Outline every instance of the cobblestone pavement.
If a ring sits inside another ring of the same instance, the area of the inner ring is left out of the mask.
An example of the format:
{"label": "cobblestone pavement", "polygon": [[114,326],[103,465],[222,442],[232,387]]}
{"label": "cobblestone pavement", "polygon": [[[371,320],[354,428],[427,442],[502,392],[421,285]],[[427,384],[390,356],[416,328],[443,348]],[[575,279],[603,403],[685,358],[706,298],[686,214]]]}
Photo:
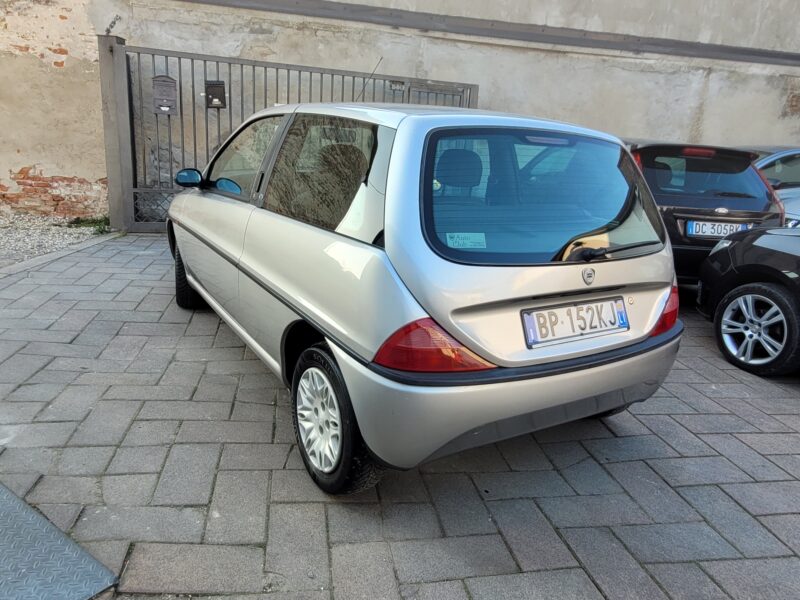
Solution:
{"label": "cobblestone pavement", "polygon": [[710,337],[710,327],[686,308],[683,313],[688,327],[675,368],[656,397],[616,417],[581,421],[439,460],[412,471],[389,474],[377,489],[348,498],[329,498],[312,486],[294,449],[286,391],[212,312],[185,312],[174,305],[171,258],[164,237],[129,236],[102,243],[29,271],[0,278],[0,480],[122,576],[116,597],[134,598],[147,594],[187,594],[284,600],[352,599],[693,598],[799,598],[800,594],[800,386],[798,379],[762,380],[735,369],[720,359]]}

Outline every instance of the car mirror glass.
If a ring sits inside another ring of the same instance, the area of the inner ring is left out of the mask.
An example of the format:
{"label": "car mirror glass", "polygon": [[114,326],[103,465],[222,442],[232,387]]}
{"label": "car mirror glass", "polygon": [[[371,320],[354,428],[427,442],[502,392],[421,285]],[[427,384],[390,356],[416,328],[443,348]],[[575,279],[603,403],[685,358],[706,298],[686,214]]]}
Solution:
{"label": "car mirror glass", "polygon": [[175,178],[175,182],[178,186],[185,187],[199,187],[202,182],[202,174],[196,169],[188,168],[178,171]]}
{"label": "car mirror glass", "polygon": [[214,181],[214,186],[217,190],[239,195],[242,193],[241,187],[234,181],[230,179],[226,178],[221,178]]}

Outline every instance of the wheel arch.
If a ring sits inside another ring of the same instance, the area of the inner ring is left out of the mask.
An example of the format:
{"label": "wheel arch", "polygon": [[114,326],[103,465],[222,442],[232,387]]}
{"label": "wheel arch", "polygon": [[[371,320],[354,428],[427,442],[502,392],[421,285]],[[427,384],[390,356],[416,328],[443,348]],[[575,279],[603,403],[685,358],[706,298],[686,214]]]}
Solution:
{"label": "wheel arch", "polygon": [[325,341],[325,336],[316,328],[308,322],[302,319],[298,319],[289,324],[283,332],[281,343],[281,376],[285,385],[291,389],[293,374],[299,358],[303,351],[315,344]]}
{"label": "wheel arch", "polygon": [[174,259],[176,252],[176,240],[174,231],[174,227],[172,221],[168,219],[166,225],[167,236],[170,250],[172,256]]}
{"label": "wheel arch", "polygon": [[767,283],[776,284],[791,290],[791,283],[783,272],[766,265],[748,265],[746,266],[737,268],[735,274],[732,274],[725,289],[719,292],[720,301],[727,293],[740,286],[748,284],[761,283]]}

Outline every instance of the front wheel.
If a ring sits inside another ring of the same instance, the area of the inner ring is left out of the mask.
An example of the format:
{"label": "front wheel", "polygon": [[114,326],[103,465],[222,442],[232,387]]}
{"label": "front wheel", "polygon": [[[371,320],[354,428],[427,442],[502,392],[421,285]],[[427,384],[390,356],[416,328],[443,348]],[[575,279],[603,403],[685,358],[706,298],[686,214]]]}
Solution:
{"label": "front wheel", "polygon": [[318,344],[306,350],[301,354],[294,371],[292,386],[293,420],[297,444],[305,466],[314,482],[324,491],[331,494],[349,494],[374,486],[380,479],[383,469],[372,459],[360,434],[344,380],[338,367],[325,344]]}
{"label": "front wheel", "polygon": [[176,302],[179,307],[190,310],[206,308],[206,304],[204,300],[197,291],[192,288],[188,281],[184,264],[179,250],[176,246],[175,251],[175,282]]}
{"label": "front wheel", "polygon": [[800,368],[800,324],[798,320],[798,302],[783,286],[765,283],[741,285],[725,295],[715,311],[714,328],[717,345],[727,360],[738,367],[755,374],[764,376],[784,374]]}

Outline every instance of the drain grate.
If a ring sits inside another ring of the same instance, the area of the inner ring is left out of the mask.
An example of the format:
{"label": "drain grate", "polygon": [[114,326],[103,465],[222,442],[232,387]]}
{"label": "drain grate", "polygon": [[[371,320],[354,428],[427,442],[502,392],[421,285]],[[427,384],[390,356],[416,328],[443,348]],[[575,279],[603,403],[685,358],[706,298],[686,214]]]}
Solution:
{"label": "drain grate", "polygon": [[116,577],[105,567],[53,525],[39,513],[0,484],[0,597],[4,600],[87,600],[117,582]]}

